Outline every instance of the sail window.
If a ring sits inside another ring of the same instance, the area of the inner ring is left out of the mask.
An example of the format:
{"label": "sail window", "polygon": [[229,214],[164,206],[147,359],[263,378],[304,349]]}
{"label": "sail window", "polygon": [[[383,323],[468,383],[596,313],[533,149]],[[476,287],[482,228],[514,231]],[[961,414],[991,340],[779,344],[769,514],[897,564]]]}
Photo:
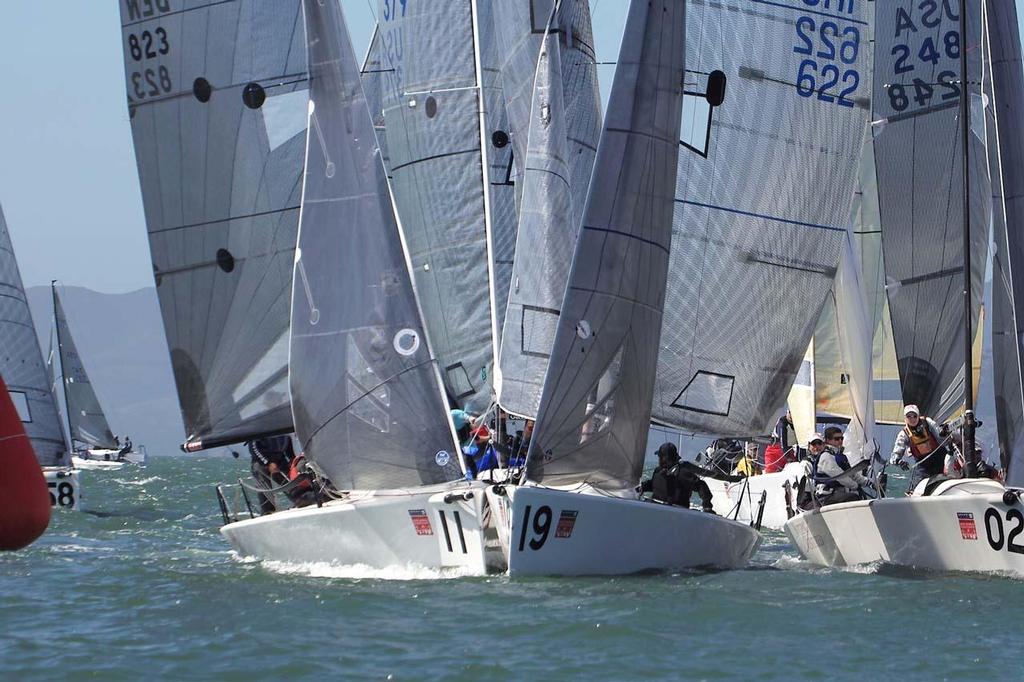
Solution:
{"label": "sail window", "polygon": [[425,106],[425,113],[428,118],[434,118],[437,113],[437,102],[435,98],[430,96],[426,99]]}
{"label": "sail window", "polygon": [[227,249],[221,248],[216,253],[216,261],[219,268],[226,273],[232,272],[235,266],[235,260],[232,254]]}
{"label": "sail window", "polygon": [[671,407],[706,414],[722,416],[728,416],[730,411],[735,377],[728,375],[699,371],[692,378],[671,404]]}
{"label": "sail window", "polygon": [[685,92],[683,99],[680,134],[680,144],[684,147],[693,151],[707,159],[710,139],[712,120],[712,107],[703,93],[697,93]]}
{"label": "sail window", "polygon": [[497,130],[492,133],[491,140],[493,146],[499,149],[506,147],[510,141],[508,133],[502,130]]}
{"label": "sail window", "polygon": [[523,305],[521,320],[521,353],[526,356],[545,358],[550,358],[550,351],[553,346],[558,324],[559,311],[553,309],[527,305]]}
{"label": "sail window", "polygon": [[212,95],[212,86],[204,77],[197,77],[193,83],[193,94],[199,102],[205,103],[209,101]]}
{"label": "sail window", "polygon": [[242,96],[244,104],[251,109],[257,109],[262,106],[266,99],[266,93],[264,89],[260,84],[254,82],[246,85],[243,90]]}
{"label": "sail window", "polygon": [[475,390],[468,372],[462,363],[460,362],[445,367],[446,385],[451,387],[456,393],[456,399],[461,399],[474,394]]}
{"label": "sail window", "polygon": [[9,391],[9,395],[16,409],[20,419],[24,423],[31,423],[32,421],[29,405],[26,394],[19,391]]}

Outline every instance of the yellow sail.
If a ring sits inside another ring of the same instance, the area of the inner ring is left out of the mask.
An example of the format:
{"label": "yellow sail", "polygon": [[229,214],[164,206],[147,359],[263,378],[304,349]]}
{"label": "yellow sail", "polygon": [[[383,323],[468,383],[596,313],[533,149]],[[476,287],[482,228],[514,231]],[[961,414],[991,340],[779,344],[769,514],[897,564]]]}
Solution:
{"label": "yellow sail", "polygon": [[791,414],[795,432],[799,443],[804,446],[814,433],[816,429],[816,418],[814,400],[814,339],[809,345],[797,376],[790,391],[787,402]]}

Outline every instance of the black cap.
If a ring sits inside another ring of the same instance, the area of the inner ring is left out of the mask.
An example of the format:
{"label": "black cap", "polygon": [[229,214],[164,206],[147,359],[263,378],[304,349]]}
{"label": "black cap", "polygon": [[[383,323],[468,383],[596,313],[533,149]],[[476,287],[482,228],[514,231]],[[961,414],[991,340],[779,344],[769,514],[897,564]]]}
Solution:
{"label": "black cap", "polygon": [[680,459],[676,445],[670,442],[666,442],[657,449],[656,454],[660,457],[665,456],[676,460]]}

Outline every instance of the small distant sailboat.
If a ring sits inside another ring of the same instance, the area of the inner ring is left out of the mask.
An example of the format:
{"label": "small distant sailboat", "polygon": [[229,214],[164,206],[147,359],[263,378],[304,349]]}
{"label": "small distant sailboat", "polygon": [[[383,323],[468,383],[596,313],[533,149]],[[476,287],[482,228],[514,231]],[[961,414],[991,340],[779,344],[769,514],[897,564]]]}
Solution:
{"label": "small distant sailboat", "polygon": [[7,226],[3,214],[0,209],[0,284],[5,294],[0,299],[0,339],[4,340],[0,352],[0,376],[4,377],[8,394],[20,417],[46,481],[52,506],[64,509],[80,509],[82,504],[82,491],[78,471],[73,468],[59,418],[56,400],[49,381]]}
{"label": "small distant sailboat", "polygon": [[75,467],[81,469],[119,469],[126,463],[145,464],[145,453],[134,451],[129,437],[123,445],[113,435],[73,339],[56,285],[56,281],[52,281],[51,286],[54,310],[54,321],[57,343],[57,353],[52,353],[48,359],[54,385],[60,380],[64,398],[67,431],[72,450],[72,461]]}

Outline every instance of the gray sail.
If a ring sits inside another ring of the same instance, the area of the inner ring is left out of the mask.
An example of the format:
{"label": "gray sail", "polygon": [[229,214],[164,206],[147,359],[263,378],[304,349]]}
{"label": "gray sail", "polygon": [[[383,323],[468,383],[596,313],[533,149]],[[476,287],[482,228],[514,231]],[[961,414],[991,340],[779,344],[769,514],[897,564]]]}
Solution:
{"label": "gray sail", "polygon": [[498,400],[503,409],[517,415],[536,418],[548,364],[554,342],[560,307],[564,296],[577,235],[573,220],[573,202],[566,136],[566,111],[562,101],[560,52],[556,33],[549,33],[542,45],[536,73],[527,146],[520,180],[523,190],[516,250],[523,256],[515,260],[511,287],[501,340],[500,364],[501,378]]}
{"label": "gray sail", "polygon": [[301,191],[307,102],[306,60],[299,0],[212,0],[187,2],[120,2],[127,94],[157,291],[190,448],[236,442],[264,434],[287,432],[292,429],[287,380],[288,327],[292,269]]}
{"label": "gray sail", "polygon": [[373,33],[361,71],[361,79],[364,92],[373,123],[375,132],[385,168],[389,168],[389,158],[387,153],[386,134],[383,111],[383,88],[385,72],[383,49],[381,34],[379,26],[375,25]]}
{"label": "gray sail", "polygon": [[450,400],[473,411],[482,411],[491,403],[491,375],[497,350],[495,300],[492,279],[490,220],[481,129],[481,81],[475,0],[454,0],[442,3],[380,1],[378,14],[384,54],[383,106],[393,192],[410,253],[415,282]]}
{"label": "gray sail", "polygon": [[[866,3],[834,3],[813,10],[802,3],[753,3],[743,0],[708,3],[688,1],[687,76],[676,199],[672,255],[653,412],[653,420],[699,433],[746,436],[769,433],[797,375],[824,302],[832,285],[846,236],[867,114],[868,82],[864,70],[870,47]],[[727,77],[723,103],[713,109],[705,96],[715,70]]]}
{"label": "gray sail", "polygon": [[505,100],[507,106],[511,144],[516,162],[515,176],[518,204],[522,204],[523,182],[530,125],[534,83],[541,43],[548,30],[557,37],[560,69],[559,74],[566,114],[565,131],[567,138],[570,178],[574,202],[572,228],[577,229],[591,177],[601,125],[600,103],[593,34],[588,0],[560,0],[553,16],[556,3],[551,0],[503,0],[493,3],[500,51]]}
{"label": "gray sail", "polygon": [[[963,283],[963,185],[960,104],[960,38],[957,2],[921,3],[916,0],[895,0],[875,4],[876,27],[873,106],[874,149],[888,297],[904,402],[916,404],[928,415],[942,421],[963,405],[964,328]],[[970,186],[972,325],[976,328],[983,293],[991,199],[980,90],[975,84],[982,81],[982,2],[970,2],[968,7],[968,81],[971,85]]]}
{"label": "gray sail", "polygon": [[685,4],[676,0],[634,0],[630,5],[593,177],[564,300],[527,464],[529,479],[551,485],[585,482],[612,492],[631,489],[639,482],[647,437],[672,233],[673,192],[679,154],[678,137],[683,96]]}
{"label": "gray sail", "polygon": [[0,208],[0,303],[0,375],[4,380],[11,398],[18,411],[40,466],[64,466],[70,463],[54,395],[49,384],[47,373],[5,219]]}
{"label": "gray sail", "polygon": [[63,306],[55,287],[53,293],[55,319],[62,377],[71,440],[86,444],[91,447],[117,449],[118,445],[110,428],[97,396],[91,384],[82,359],[74,342]]}
{"label": "gray sail", "polygon": [[296,431],[306,455],[340,489],[396,488],[441,482],[460,476],[454,438],[434,358],[425,334],[367,103],[359,78],[359,71],[338,2],[304,1],[310,71],[310,127],[293,296],[290,379]]}
{"label": "gray sail", "polygon": [[1024,466],[1018,461],[1024,448],[1024,396],[1022,392],[1022,340],[1021,321],[1024,317],[1024,185],[1024,138],[1020,130],[1020,118],[1024,113],[1024,72],[1016,9],[1012,3],[987,2],[986,6],[999,159],[1001,173],[994,181],[1001,180],[1002,200],[994,208],[999,219],[994,221],[994,240],[991,325],[998,443],[1009,486],[1024,487]]}

